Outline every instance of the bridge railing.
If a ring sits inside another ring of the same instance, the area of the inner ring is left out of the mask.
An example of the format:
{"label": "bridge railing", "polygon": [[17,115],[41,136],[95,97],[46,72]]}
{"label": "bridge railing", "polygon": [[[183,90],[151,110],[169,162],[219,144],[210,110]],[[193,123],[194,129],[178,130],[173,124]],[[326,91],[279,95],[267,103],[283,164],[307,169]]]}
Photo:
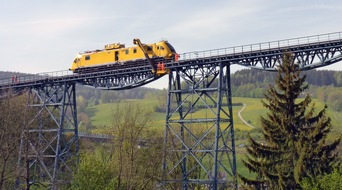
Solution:
{"label": "bridge railing", "polygon": [[332,33],[317,35],[295,38],[287,39],[283,40],[266,42],[239,46],[209,50],[201,51],[189,52],[180,54],[180,60],[188,60],[200,58],[204,58],[217,56],[230,55],[249,53],[253,52],[257,52],[268,51],[274,49],[284,49],[287,47],[294,47],[303,45],[318,44],[323,42],[334,41],[342,41],[342,32],[335,32],[337,33]]}
{"label": "bridge railing", "polygon": [[[232,47],[201,51],[197,51],[180,54],[180,60],[190,60],[200,58],[205,58],[218,56],[231,55],[239,55],[248,54],[254,52],[260,52],[281,49],[285,49],[288,47],[297,47],[310,45],[315,44],[325,43],[331,41],[337,41],[342,42],[342,32],[334,32],[336,33],[331,33],[304,37],[287,39],[283,40],[252,44]],[[74,75],[73,71],[65,70],[60,71],[48,72],[43,73],[33,74],[18,74],[18,76],[14,76],[4,79],[0,79],[0,86],[13,85],[17,83],[23,83],[43,80],[49,78],[60,77],[69,75],[70,76]]]}
{"label": "bridge railing", "polygon": [[8,78],[0,79],[0,85],[9,85],[13,84],[29,82],[43,80],[48,78],[50,79],[56,77],[60,77],[75,74],[71,71],[67,70],[64,70],[60,71],[48,72],[33,74],[23,74],[21,73],[17,75],[13,74],[12,76]]}

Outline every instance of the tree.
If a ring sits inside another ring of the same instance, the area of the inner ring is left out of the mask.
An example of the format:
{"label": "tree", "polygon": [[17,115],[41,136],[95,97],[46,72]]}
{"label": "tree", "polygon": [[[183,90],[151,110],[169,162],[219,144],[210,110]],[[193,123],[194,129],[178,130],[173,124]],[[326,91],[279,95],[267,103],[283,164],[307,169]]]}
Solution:
{"label": "tree", "polygon": [[82,96],[77,96],[76,100],[77,102],[77,110],[80,112],[84,112],[88,104],[87,100]]}
{"label": "tree", "polygon": [[309,178],[304,179],[301,185],[303,188],[303,190],[342,190],[342,167],[338,168],[335,168],[333,172],[332,173],[318,176],[316,176],[314,180],[313,180]]}
{"label": "tree", "polygon": [[75,173],[73,181],[70,190],[82,190],[87,189],[102,190],[106,190],[114,189],[115,183],[114,173],[111,165],[110,156],[108,155],[103,147],[102,147],[93,153],[86,153],[82,154],[80,163]]}
{"label": "tree", "polygon": [[[92,128],[92,124],[90,119],[88,115],[84,112],[80,112],[77,114],[77,118],[81,127],[81,128],[83,127],[84,129],[84,126],[86,131],[91,129]],[[78,129],[81,130],[82,130],[82,129]]]}
{"label": "tree", "polygon": [[142,107],[133,103],[129,103],[122,106],[117,107],[113,115],[113,125],[109,132],[114,138],[113,167],[115,170],[117,184],[116,184],[115,189],[154,189],[158,178],[161,172],[162,150],[163,140],[157,137],[162,137],[162,135],[148,128],[148,124],[152,123],[152,112],[145,111]]}
{"label": "tree", "polygon": [[146,111],[132,102],[119,106],[114,110],[112,126],[101,131],[114,137],[112,146],[104,148],[100,156],[90,156],[94,153],[86,153],[81,158],[81,162],[75,175],[75,179],[72,185],[72,189],[116,189],[121,190],[144,189],[155,189],[160,178],[161,172],[161,166],[163,146],[163,135],[159,131],[148,128],[152,121],[151,112]]}
{"label": "tree", "polygon": [[300,189],[300,182],[306,177],[316,176],[325,173],[332,172],[334,166],[337,162],[337,154],[332,153],[342,138],[338,139],[329,144],[326,141],[328,133],[332,130],[331,121],[326,115],[326,106],[315,115],[315,105],[311,103],[311,98],[308,93],[303,100],[297,100],[308,87],[305,83],[305,76],[301,77],[298,65],[294,63],[291,53],[284,53],[282,64],[278,67],[278,74],[276,78],[274,86],[270,86],[265,95],[265,100],[262,101],[263,105],[269,112],[266,117],[261,117],[261,124],[263,141],[257,141],[249,136],[246,148],[248,153],[243,162],[250,172],[256,174],[255,178],[240,177],[245,184],[260,189],[267,187],[269,189]]}
{"label": "tree", "polygon": [[336,84],[339,88],[340,87],[342,86],[342,73],[340,72],[336,72],[334,75],[336,82]]}
{"label": "tree", "polygon": [[161,92],[163,93],[158,93],[156,97],[156,98],[158,101],[158,105],[156,105],[154,109],[156,112],[160,112],[165,113],[167,107],[166,103],[167,95],[167,93],[165,89]]}
{"label": "tree", "polygon": [[342,95],[341,91],[337,90],[333,90],[331,91],[330,91],[328,95],[327,100],[328,106],[329,104],[331,108],[336,111],[341,111],[342,109]]}
{"label": "tree", "polygon": [[0,105],[1,109],[0,116],[0,189],[9,189],[14,187],[15,175],[15,170],[12,168],[16,168],[18,156],[19,145],[21,130],[22,121],[25,108],[25,99],[22,97],[15,97],[10,93],[4,97],[0,99]]}

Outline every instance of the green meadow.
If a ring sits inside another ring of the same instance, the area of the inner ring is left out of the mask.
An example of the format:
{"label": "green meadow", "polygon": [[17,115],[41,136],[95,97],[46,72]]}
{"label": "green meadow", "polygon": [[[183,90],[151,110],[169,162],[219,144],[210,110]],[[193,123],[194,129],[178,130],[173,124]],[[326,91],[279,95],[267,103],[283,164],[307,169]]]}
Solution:
{"label": "green meadow", "polygon": [[[118,107],[119,106],[130,103],[143,107],[145,111],[149,111],[152,112],[152,121],[150,124],[151,127],[160,131],[161,133],[165,128],[165,113],[154,112],[154,108],[158,105],[158,100],[150,99],[137,99],[135,100],[125,100],[115,103],[101,104],[87,107],[86,111],[90,118],[93,126],[92,132],[97,133],[101,133],[102,129],[106,128],[106,126],[111,126],[113,114]],[[262,106],[261,99],[257,98],[249,98],[233,97],[233,103],[242,103],[246,104],[246,107],[241,114],[245,121],[256,128],[260,127],[260,116],[266,116],[267,110]],[[243,165],[241,159],[244,158],[245,150],[244,145],[247,141],[244,139],[238,139],[234,142],[236,143],[237,168],[239,173],[245,176],[250,176],[249,172]],[[327,112],[329,117],[332,119],[333,131],[331,138],[334,138],[342,134],[342,112],[336,112],[328,108]],[[238,113],[244,106],[233,106],[233,120],[234,128],[248,133],[252,128],[244,124],[238,116]],[[192,113],[187,117],[200,118],[204,118],[212,113],[206,109],[199,109]],[[316,113],[324,108],[324,103],[313,99],[316,109]],[[226,107],[224,111],[228,111]],[[221,126],[225,124],[221,122]]]}
{"label": "green meadow", "polygon": [[[103,130],[107,126],[111,126],[112,122],[113,115],[118,107],[128,103],[130,103],[141,106],[145,111],[152,112],[152,121],[149,125],[151,128],[163,131],[165,127],[165,123],[166,113],[156,112],[155,113],[154,109],[158,104],[158,100],[154,99],[136,99],[132,100],[123,100],[119,102],[114,103],[102,104],[87,107],[86,111],[90,118],[91,122],[93,126],[92,131],[94,133],[101,133],[102,128]],[[241,115],[245,121],[246,121],[251,125],[256,128],[260,128],[260,116],[266,116],[268,110],[264,108],[261,102],[261,98],[251,98],[233,97],[233,103],[242,103],[246,104],[246,108],[241,112]],[[334,111],[328,107],[327,112],[328,116],[331,118],[333,127],[332,134],[329,138],[335,138],[342,134],[342,112],[338,112]],[[241,119],[238,117],[238,113],[244,106],[233,106],[233,123],[235,130],[246,131],[246,133],[252,129],[252,128],[243,123]],[[207,109],[199,109],[192,113],[188,114],[187,119],[194,118],[200,118],[213,117],[212,112]],[[324,108],[324,103],[317,100],[318,99],[312,99],[315,107],[316,113]],[[245,143],[244,140],[236,140],[236,145]],[[226,105],[224,109],[228,113],[227,106]],[[171,119],[176,119],[177,114],[173,114],[176,115]],[[221,122],[222,127],[225,123]]]}
{"label": "green meadow", "polygon": [[[112,122],[112,117],[115,111],[115,109],[124,104],[131,103],[139,105],[145,109],[145,111],[149,111],[153,112],[152,116],[153,120],[151,124],[152,127],[157,128],[164,129],[166,113],[154,112],[154,107],[158,105],[158,100],[152,99],[137,99],[135,100],[123,100],[119,102],[115,103],[101,104],[87,107],[86,111],[91,119],[92,124],[96,129],[100,129],[107,126],[110,126]],[[233,103],[242,103],[246,104],[246,107],[241,114],[245,121],[246,121],[251,125],[257,128],[260,126],[260,116],[266,116],[267,110],[262,106],[261,99],[257,98],[251,98],[233,97]],[[342,112],[337,112],[332,110],[328,108],[327,114],[332,120],[332,124],[334,127],[334,131],[342,132]],[[252,130],[249,126],[245,125],[238,116],[238,111],[242,109],[242,106],[233,106],[233,114],[234,128],[242,130]],[[195,112],[191,114],[191,116],[200,118],[204,118],[207,116],[212,116],[210,111],[204,109],[200,109]],[[313,99],[316,108],[316,112],[320,111],[324,107],[324,103]]]}
{"label": "green meadow", "polygon": [[[152,116],[154,121],[150,125],[154,127],[164,129],[165,123],[166,113],[154,112],[154,107],[158,105],[158,100],[142,99],[137,99],[135,100],[125,100],[118,102],[114,103],[102,104],[87,107],[86,111],[90,118],[93,126],[97,129],[100,129],[107,126],[110,126],[112,122],[112,117],[115,112],[115,109],[125,104],[130,103],[134,104],[139,105],[145,109],[145,111],[149,111],[153,112]],[[233,103],[245,103],[247,106],[245,110],[242,113],[243,118],[251,124],[257,126],[260,115],[260,113],[265,113],[266,111],[261,104],[260,99],[246,98],[233,98]],[[244,124],[238,117],[238,112],[243,106],[233,106],[233,115],[234,127],[237,129],[246,130],[250,130],[251,128]],[[200,109],[190,115],[194,117],[204,118],[207,116],[212,116],[211,113],[204,109]]]}

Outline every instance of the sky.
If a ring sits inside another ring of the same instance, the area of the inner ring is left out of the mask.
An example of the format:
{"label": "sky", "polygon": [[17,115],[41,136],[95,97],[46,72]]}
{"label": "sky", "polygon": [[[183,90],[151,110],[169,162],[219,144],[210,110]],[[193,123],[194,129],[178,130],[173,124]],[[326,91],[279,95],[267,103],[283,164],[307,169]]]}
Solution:
{"label": "sky", "polygon": [[[0,71],[13,71],[27,73],[38,73],[65,70],[69,69],[76,54],[82,51],[100,49],[106,44],[119,42],[131,47],[133,38],[140,38],[143,43],[153,43],[166,38],[175,48],[178,53],[229,47],[313,35],[329,33],[342,31],[342,5],[340,0],[286,0],[175,0],[169,1],[143,0],[103,0],[99,1],[81,0],[14,0],[8,1],[0,0]],[[148,87],[161,88],[167,88],[167,76],[148,85]],[[342,70],[340,62],[324,68],[330,70]],[[232,65],[232,73],[244,67]]]}

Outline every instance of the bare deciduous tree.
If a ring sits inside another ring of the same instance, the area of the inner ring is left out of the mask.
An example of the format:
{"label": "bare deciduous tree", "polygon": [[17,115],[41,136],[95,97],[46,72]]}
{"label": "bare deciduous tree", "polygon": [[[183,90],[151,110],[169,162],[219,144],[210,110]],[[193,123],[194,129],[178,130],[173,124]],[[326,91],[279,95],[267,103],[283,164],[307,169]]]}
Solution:
{"label": "bare deciduous tree", "polygon": [[15,170],[17,164],[19,145],[20,139],[21,129],[25,107],[25,97],[21,96],[16,97],[9,93],[8,95],[0,99],[0,106],[1,110],[0,115],[0,189],[4,189],[13,188],[14,183],[16,175]]}

